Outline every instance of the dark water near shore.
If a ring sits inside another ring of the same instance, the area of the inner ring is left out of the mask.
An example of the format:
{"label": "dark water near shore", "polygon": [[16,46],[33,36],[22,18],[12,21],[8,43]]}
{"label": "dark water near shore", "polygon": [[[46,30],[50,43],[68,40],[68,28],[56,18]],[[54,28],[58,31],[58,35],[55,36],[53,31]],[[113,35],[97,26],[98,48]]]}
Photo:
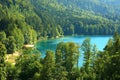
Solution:
{"label": "dark water near shore", "polygon": [[[92,45],[96,44],[99,51],[100,49],[102,51],[105,46],[107,43],[109,39],[110,38],[113,36],[68,36],[66,37],[59,38],[57,39],[53,39],[41,41],[37,43],[36,47],[41,53],[43,58],[45,56],[46,50],[51,50],[55,51],[56,49],[57,44],[60,42],[75,42],[77,44],[81,45],[82,43],[85,39],[85,38],[89,37],[91,39],[91,43]],[[81,52],[79,60],[79,66],[82,66],[83,62],[83,56],[82,52]]]}

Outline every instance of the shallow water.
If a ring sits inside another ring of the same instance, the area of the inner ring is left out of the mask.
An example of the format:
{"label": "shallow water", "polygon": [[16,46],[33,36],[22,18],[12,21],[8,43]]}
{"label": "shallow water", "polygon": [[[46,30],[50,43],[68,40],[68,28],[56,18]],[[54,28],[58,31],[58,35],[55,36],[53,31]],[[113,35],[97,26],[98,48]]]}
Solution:
{"label": "shallow water", "polygon": [[[44,57],[46,52],[46,50],[51,50],[55,51],[56,49],[57,44],[61,42],[75,42],[77,44],[81,45],[82,43],[85,39],[85,38],[89,37],[91,39],[91,43],[92,45],[96,44],[99,51],[100,49],[102,51],[105,46],[110,38],[112,38],[112,36],[66,36],[68,37],[64,37],[56,39],[52,39],[38,42],[36,46],[37,49],[42,53],[42,57]],[[83,62],[83,55],[81,50],[80,53],[81,51],[79,61],[79,66],[82,66]]]}

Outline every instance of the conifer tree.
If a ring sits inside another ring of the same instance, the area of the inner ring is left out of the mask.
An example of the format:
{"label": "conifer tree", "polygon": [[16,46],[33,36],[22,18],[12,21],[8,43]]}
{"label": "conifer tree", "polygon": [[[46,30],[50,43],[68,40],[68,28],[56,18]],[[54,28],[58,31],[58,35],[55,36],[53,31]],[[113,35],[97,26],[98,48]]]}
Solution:
{"label": "conifer tree", "polygon": [[5,45],[0,42],[0,80],[6,80],[6,72],[5,59],[5,55],[7,51]]}

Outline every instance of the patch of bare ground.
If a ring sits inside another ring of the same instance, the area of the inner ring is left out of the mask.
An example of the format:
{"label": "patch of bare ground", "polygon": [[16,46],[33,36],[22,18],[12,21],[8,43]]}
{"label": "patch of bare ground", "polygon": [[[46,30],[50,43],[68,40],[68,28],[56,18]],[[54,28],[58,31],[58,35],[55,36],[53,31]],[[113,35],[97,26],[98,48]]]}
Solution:
{"label": "patch of bare ground", "polygon": [[15,61],[17,58],[18,57],[22,54],[18,51],[16,51],[12,54],[7,54],[6,57],[6,62],[8,62],[14,65],[15,65],[16,62]]}

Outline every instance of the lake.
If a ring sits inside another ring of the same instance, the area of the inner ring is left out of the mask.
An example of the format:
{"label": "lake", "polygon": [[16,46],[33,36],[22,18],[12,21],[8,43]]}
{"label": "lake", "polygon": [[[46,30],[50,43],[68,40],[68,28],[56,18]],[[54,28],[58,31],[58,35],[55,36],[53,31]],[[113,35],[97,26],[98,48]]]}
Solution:
{"label": "lake", "polygon": [[[55,51],[56,49],[57,44],[61,42],[75,42],[77,44],[81,45],[82,43],[85,39],[85,38],[89,37],[91,39],[91,43],[92,45],[96,44],[99,51],[100,49],[102,51],[105,46],[110,38],[112,38],[112,36],[65,36],[67,37],[63,37],[56,39],[52,39],[41,41],[37,43],[36,48],[42,53],[42,57],[44,57],[46,52],[46,50],[51,50]],[[81,51],[79,61],[79,66],[82,66],[83,62],[83,55],[81,50],[80,53]]]}

